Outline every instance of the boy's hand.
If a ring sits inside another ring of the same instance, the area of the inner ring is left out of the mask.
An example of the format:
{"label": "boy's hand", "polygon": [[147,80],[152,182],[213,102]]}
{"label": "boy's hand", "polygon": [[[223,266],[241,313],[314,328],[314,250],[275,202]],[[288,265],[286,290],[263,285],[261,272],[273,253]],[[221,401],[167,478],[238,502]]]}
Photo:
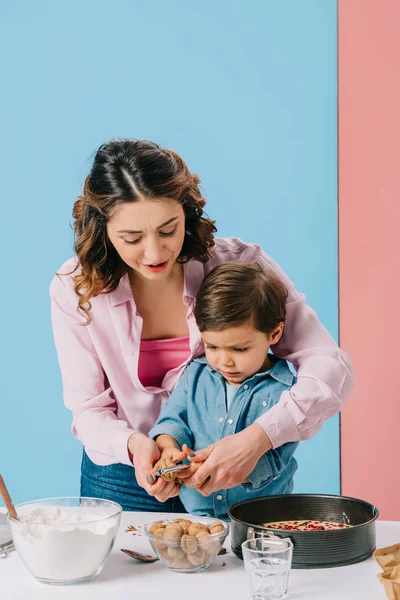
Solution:
{"label": "boy's hand", "polygon": [[[180,472],[179,475],[179,479],[182,483],[188,487],[194,487],[199,488],[204,484],[205,480],[195,485],[191,485],[190,479],[195,472],[200,468],[203,463],[198,461],[197,463],[191,462],[191,465],[187,469]],[[185,443],[181,449],[190,460],[190,456],[193,452]]]}
{"label": "boy's hand", "polygon": [[165,459],[169,459],[171,461],[175,464],[181,461],[186,458],[186,453],[181,451],[179,448],[172,447],[163,449],[161,452],[161,457],[154,463],[152,471],[153,472],[160,468],[165,468]]}
{"label": "boy's hand", "polygon": [[[183,451],[178,448],[174,447],[170,447],[162,450],[160,460],[168,458],[169,459],[176,463],[180,462],[186,458],[187,456],[186,452]],[[159,468],[159,467],[154,466],[154,469]]]}

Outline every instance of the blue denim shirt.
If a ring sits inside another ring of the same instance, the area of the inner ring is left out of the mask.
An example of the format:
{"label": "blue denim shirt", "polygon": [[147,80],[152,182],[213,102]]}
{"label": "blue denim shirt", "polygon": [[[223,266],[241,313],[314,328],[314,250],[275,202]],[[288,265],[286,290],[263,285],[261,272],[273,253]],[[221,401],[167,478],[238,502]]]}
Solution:
{"label": "blue denim shirt", "polygon": [[[185,443],[195,451],[204,448],[226,436],[242,431],[279,401],[282,392],[294,385],[295,379],[285,360],[278,360],[269,371],[257,374],[244,382],[239,386],[228,411],[226,407],[226,394],[225,381],[222,375],[210,367],[205,357],[200,357],[189,363],[182,375],[177,386],[163,407],[157,422],[148,434],[152,439],[161,434],[168,434],[175,438],[181,447]],[[271,495],[293,492],[293,476],[298,467],[293,455],[298,443],[291,442],[269,451],[262,456],[248,478],[249,482],[234,487],[228,490],[219,490],[206,497],[196,489],[182,486],[180,497],[187,511],[193,515],[208,516],[224,519],[228,518],[228,510],[231,505],[242,500]]]}

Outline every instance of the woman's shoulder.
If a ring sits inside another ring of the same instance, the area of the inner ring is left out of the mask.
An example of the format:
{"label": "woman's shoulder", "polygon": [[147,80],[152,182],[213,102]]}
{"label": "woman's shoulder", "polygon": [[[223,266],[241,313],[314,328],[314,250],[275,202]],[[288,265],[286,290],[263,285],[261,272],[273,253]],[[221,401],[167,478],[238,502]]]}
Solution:
{"label": "woman's shoulder", "polygon": [[54,275],[50,284],[50,295],[53,297],[69,292],[75,294],[74,285],[74,277],[80,272],[79,263],[77,257],[73,256],[63,263]]}
{"label": "woman's shoulder", "polygon": [[57,271],[54,277],[61,276],[67,279],[72,281],[75,276],[80,273],[80,267],[78,259],[75,255],[63,263]]}
{"label": "woman's shoulder", "polygon": [[253,260],[258,253],[262,253],[262,250],[259,245],[252,243],[248,243],[236,237],[230,238],[215,238],[215,245],[212,250],[210,259],[208,263],[209,270],[220,264],[230,261],[240,260],[241,261]]}
{"label": "woman's shoulder", "polygon": [[250,245],[237,237],[224,238],[220,237],[214,237],[215,245],[212,251],[217,253],[221,252],[222,253],[231,252],[237,254],[239,254],[247,249]]}
{"label": "woman's shoulder", "polygon": [[262,265],[266,268],[273,270],[280,278],[289,290],[294,290],[294,285],[279,265],[274,260],[271,256],[267,254],[259,244],[255,243],[247,243],[238,238],[215,238],[215,245],[211,253],[211,257],[205,267],[205,275],[215,267],[229,261],[241,261],[256,262]]}
{"label": "woman's shoulder", "polygon": [[79,264],[77,256],[72,256],[62,264],[60,268],[56,272],[60,274],[66,275],[71,272],[72,272],[73,270],[75,275],[77,270],[78,270]]}

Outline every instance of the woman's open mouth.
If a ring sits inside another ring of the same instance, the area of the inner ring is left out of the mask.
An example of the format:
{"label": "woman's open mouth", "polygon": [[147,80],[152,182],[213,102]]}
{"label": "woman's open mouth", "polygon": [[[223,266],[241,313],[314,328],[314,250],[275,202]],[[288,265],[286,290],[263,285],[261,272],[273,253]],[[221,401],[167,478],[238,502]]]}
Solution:
{"label": "woman's open mouth", "polygon": [[156,264],[148,264],[150,265],[144,264],[144,267],[148,270],[152,272],[158,272],[164,270],[167,266],[169,262],[169,260]]}

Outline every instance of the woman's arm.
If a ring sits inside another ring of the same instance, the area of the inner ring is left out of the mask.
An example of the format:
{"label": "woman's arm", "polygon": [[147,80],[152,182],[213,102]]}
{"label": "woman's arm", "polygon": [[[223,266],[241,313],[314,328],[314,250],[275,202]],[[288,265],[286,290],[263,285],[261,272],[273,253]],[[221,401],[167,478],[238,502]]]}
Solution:
{"label": "woman's arm", "polygon": [[197,486],[207,478],[207,482],[198,490],[204,495],[208,495],[220,489],[229,489],[244,482],[263,454],[272,448],[276,448],[287,442],[292,442],[308,439],[317,433],[327,418],[334,415],[342,409],[353,388],[354,380],[351,359],[345,352],[340,349],[332,337],[319,321],[315,311],[306,305],[304,295],[297,292],[294,285],[280,267],[256,245],[249,245],[241,257],[242,260],[254,261],[274,270],[288,289],[287,314],[284,333],[280,341],[273,349],[276,355],[291,362],[297,370],[297,383],[290,389],[283,392],[278,403],[267,411],[250,426],[241,432],[223,439],[205,449],[197,451],[192,461],[204,462],[196,473],[189,479],[188,485]]}
{"label": "woman's arm", "polygon": [[67,408],[71,410],[73,415],[72,430],[74,436],[82,442],[89,457],[98,465],[107,465],[115,463],[132,464],[128,452],[128,440],[135,431],[124,421],[116,417],[116,403],[99,358],[91,340],[87,327],[81,324],[85,321],[77,311],[77,298],[75,305],[71,300],[65,277],[56,275],[53,279],[50,289],[52,326],[62,378],[64,401]]}
{"label": "woman's arm", "polygon": [[98,465],[106,465],[120,463],[135,466],[135,472],[138,483],[152,496],[161,496],[167,484],[161,477],[153,486],[146,479],[154,464],[160,457],[160,453],[154,441],[131,428],[126,421],[116,418],[116,403],[99,358],[92,343],[87,327],[82,325],[83,320],[77,311],[77,302],[73,302],[68,296],[69,292],[64,277],[55,275],[50,287],[52,322],[54,335],[62,377],[65,406],[73,412],[72,433],[82,442],[89,457]]}
{"label": "woman's arm", "polygon": [[283,336],[277,345],[273,347],[274,354],[280,358],[290,361],[297,370],[297,383],[289,390],[283,391],[280,401],[257,420],[271,441],[272,447],[276,448],[287,442],[304,440],[313,437],[322,426],[326,419],[336,414],[342,409],[352,390],[354,383],[353,371],[350,357],[340,349],[332,337],[320,322],[314,310],[305,304],[305,296],[297,292],[294,285],[280,267],[256,245],[252,245],[246,259],[258,262],[275,271],[288,289],[288,297],[286,305],[287,313]]}
{"label": "woman's arm", "polygon": [[194,457],[189,455],[191,463],[202,463],[198,470],[184,482],[190,487],[196,487],[205,496],[222,489],[229,489],[245,482],[249,475],[255,468],[261,456],[271,448],[270,440],[260,425],[256,422],[240,432],[225,437],[204,449],[197,450]]}

